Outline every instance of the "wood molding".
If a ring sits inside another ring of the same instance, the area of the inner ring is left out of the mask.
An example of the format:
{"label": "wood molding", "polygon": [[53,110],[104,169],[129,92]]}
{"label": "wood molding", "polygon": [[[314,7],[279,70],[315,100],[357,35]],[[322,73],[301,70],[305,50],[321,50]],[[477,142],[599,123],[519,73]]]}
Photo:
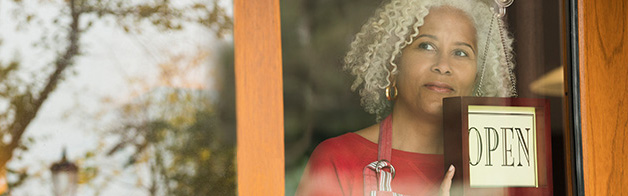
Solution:
{"label": "wood molding", "polygon": [[623,195],[627,191],[628,183],[628,64],[628,2],[621,0],[578,0],[578,9],[580,76],[580,95],[584,179],[586,195]]}
{"label": "wood molding", "polygon": [[[559,3],[561,21],[560,25],[561,41],[563,69],[563,86],[565,94],[563,98],[563,116],[565,117],[563,121],[563,132],[564,166],[563,170],[565,173],[564,179],[565,185],[565,191],[566,195],[574,195],[574,190],[575,182],[574,178],[575,174],[574,166],[572,161],[574,158],[573,151],[574,153],[573,144],[573,132],[574,126],[572,125],[573,121],[570,115],[573,109],[571,99],[573,99],[574,93],[571,89],[572,79],[571,80],[572,68],[567,63],[571,62],[569,55],[573,52],[570,48],[571,44],[572,44],[570,34],[571,28],[575,28],[570,26],[572,19],[570,15],[571,11],[571,0],[561,0]],[[553,169],[559,169],[558,167]],[[559,176],[555,176],[557,179]]]}
{"label": "wood molding", "polygon": [[279,4],[279,0],[234,0],[235,25],[234,29],[235,55],[235,67],[237,134],[237,161],[238,195],[244,196],[253,195],[284,195],[284,140],[282,72]]}

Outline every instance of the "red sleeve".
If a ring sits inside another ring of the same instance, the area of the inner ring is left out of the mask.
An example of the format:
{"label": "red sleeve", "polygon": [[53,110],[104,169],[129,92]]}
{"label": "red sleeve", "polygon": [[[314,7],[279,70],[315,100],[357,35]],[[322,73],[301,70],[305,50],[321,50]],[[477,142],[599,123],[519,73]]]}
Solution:
{"label": "red sleeve", "polygon": [[339,174],[338,168],[334,159],[334,143],[327,140],[318,145],[311,155],[302,177],[298,188],[296,194],[298,196],[343,195],[343,191],[341,183],[341,178]]}

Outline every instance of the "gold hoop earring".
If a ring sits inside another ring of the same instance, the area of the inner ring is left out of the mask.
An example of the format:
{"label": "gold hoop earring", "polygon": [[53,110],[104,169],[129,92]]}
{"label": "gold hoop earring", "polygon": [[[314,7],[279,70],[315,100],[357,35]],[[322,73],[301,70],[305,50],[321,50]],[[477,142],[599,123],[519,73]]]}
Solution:
{"label": "gold hoop earring", "polygon": [[387,100],[391,101],[396,100],[398,93],[398,91],[396,86],[393,82],[393,84],[386,87],[385,89],[385,93]]}

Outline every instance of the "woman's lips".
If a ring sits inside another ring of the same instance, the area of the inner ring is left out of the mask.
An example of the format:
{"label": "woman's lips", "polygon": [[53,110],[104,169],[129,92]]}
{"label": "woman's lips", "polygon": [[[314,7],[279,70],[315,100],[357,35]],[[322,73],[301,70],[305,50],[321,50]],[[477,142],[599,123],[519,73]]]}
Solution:
{"label": "woman's lips", "polygon": [[454,91],[454,90],[452,87],[445,83],[441,82],[431,82],[424,85],[427,89],[441,93],[450,93]]}

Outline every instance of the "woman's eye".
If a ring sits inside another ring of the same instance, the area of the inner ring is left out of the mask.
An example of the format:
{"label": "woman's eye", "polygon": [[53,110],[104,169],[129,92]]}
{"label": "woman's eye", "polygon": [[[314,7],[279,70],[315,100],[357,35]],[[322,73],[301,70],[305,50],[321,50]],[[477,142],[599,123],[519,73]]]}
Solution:
{"label": "woman's eye", "polygon": [[466,57],[469,55],[465,52],[460,50],[458,50],[453,53],[455,54],[453,55],[462,57]]}
{"label": "woman's eye", "polygon": [[430,51],[435,50],[435,48],[432,44],[428,43],[420,43],[419,46],[419,48]]}

